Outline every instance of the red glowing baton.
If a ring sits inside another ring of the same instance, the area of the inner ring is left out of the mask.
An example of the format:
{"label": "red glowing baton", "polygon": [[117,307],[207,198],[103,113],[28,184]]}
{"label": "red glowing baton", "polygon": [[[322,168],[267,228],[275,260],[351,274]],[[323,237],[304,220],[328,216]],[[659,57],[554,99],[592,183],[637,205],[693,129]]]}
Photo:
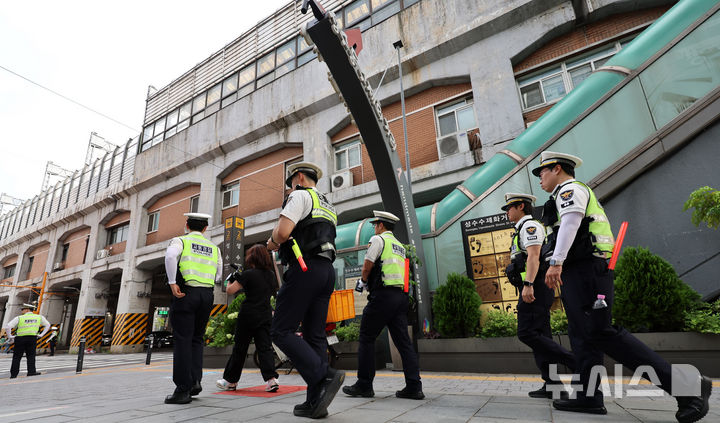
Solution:
{"label": "red glowing baton", "polygon": [[302,272],[306,272],[308,269],[302,255],[302,253],[295,239],[292,239],[292,242],[291,247],[294,254],[300,265]]}
{"label": "red glowing baton", "polygon": [[609,270],[614,270],[618,257],[628,226],[628,222],[624,221],[621,225],[616,242],[612,253],[612,257],[608,266]]}

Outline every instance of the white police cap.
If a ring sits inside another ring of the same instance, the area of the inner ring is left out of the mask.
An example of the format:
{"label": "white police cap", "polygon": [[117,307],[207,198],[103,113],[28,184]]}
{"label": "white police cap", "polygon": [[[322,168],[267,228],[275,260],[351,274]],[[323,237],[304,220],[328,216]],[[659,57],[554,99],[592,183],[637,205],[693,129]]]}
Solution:
{"label": "white police cap", "polygon": [[529,194],[519,193],[505,193],[505,205],[500,208],[504,211],[506,211],[513,205],[525,201],[533,205],[536,200],[535,196]]}
{"label": "white police cap", "polygon": [[533,175],[539,176],[540,172],[543,168],[557,164],[567,164],[573,167],[573,168],[577,168],[581,166],[583,162],[579,157],[573,155],[562,153],[547,151],[541,152],[541,160],[540,165],[532,170]]}
{"label": "white police cap", "polygon": [[50,330],[58,330],[58,328],[54,326],[50,328],[52,329]]}
{"label": "white police cap", "polygon": [[373,210],[374,219],[370,220],[370,223],[382,222],[386,222],[394,224],[399,222],[399,218],[393,214],[388,212]]}
{"label": "white police cap", "polygon": [[287,171],[287,177],[285,182],[288,187],[292,188],[291,184],[292,178],[295,174],[301,171],[315,176],[315,180],[318,181],[322,176],[322,171],[318,166],[313,163],[309,162],[300,162],[289,165]]}
{"label": "white police cap", "polygon": [[184,213],[184,216],[186,216],[188,221],[189,220],[193,220],[202,221],[208,222],[211,217],[209,214],[201,213]]}
{"label": "white police cap", "polygon": [[24,303],[21,308],[24,309],[28,309],[35,310],[36,306],[32,304],[26,303]]}

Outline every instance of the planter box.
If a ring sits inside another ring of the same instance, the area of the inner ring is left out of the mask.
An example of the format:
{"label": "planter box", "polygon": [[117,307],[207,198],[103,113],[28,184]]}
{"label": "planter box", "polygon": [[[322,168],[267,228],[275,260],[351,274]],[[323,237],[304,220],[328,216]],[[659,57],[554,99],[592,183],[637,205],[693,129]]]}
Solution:
{"label": "planter box", "polygon": [[[511,338],[496,338],[418,339],[418,345],[421,371],[496,373],[523,373],[535,374],[539,373],[530,349],[515,337]],[[702,374],[712,377],[720,377],[720,335],[713,335],[688,332],[676,332],[672,333],[650,333],[634,334],[638,339],[657,352],[671,364],[690,364],[698,368]],[[555,341],[566,348],[570,349],[569,338],[565,335],[553,337]],[[605,364],[609,372],[613,371],[614,361],[606,356]]]}
{"label": "planter box", "polygon": [[[335,350],[339,353],[339,357],[335,366],[337,369],[348,370],[357,370],[358,364],[358,355],[359,341],[352,341],[350,342],[341,342],[333,346]],[[385,346],[378,340],[375,341],[375,369],[383,369],[386,367]]]}
{"label": "planter box", "polygon": [[[216,347],[211,347],[205,346],[203,353],[203,367],[208,368],[219,368],[224,369],[231,354],[233,346],[229,346],[220,348]],[[255,350],[254,343],[249,346],[244,366],[244,368],[254,368],[256,367],[253,360],[253,355]]]}

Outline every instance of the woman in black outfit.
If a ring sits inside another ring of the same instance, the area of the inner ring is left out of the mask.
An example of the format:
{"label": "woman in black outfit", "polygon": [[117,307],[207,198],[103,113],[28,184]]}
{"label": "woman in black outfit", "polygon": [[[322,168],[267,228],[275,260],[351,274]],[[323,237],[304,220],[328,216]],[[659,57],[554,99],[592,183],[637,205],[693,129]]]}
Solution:
{"label": "woman in black outfit", "polygon": [[238,280],[227,286],[227,294],[232,295],[244,288],[246,297],[241,306],[237,319],[233,351],[225,368],[222,379],[218,380],[216,384],[221,390],[235,390],[241,375],[250,342],[254,338],[255,346],[258,351],[262,377],[267,383],[266,392],[275,392],[279,389],[278,376],[274,369],[274,363],[270,333],[272,314],[270,299],[277,292],[278,284],[272,269],[273,264],[266,248],[261,245],[255,245],[248,250],[245,261],[246,270],[241,273]]}

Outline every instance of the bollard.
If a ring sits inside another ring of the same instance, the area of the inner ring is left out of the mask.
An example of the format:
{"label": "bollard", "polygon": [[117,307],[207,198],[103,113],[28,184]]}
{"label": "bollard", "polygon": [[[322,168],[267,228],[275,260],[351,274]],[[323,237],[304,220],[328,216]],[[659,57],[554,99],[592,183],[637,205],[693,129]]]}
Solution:
{"label": "bollard", "polygon": [[148,343],[146,360],[145,365],[149,365],[151,361],[152,349],[153,345],[154,337],[151,333],[148,337]]}
{"label": "bollard", "polygon": [[82,373],[83,361],[84,357],[86,340],[85,336],[82,336],[80,339],[78,354],[76,370],[77,375],[78,374]]}

